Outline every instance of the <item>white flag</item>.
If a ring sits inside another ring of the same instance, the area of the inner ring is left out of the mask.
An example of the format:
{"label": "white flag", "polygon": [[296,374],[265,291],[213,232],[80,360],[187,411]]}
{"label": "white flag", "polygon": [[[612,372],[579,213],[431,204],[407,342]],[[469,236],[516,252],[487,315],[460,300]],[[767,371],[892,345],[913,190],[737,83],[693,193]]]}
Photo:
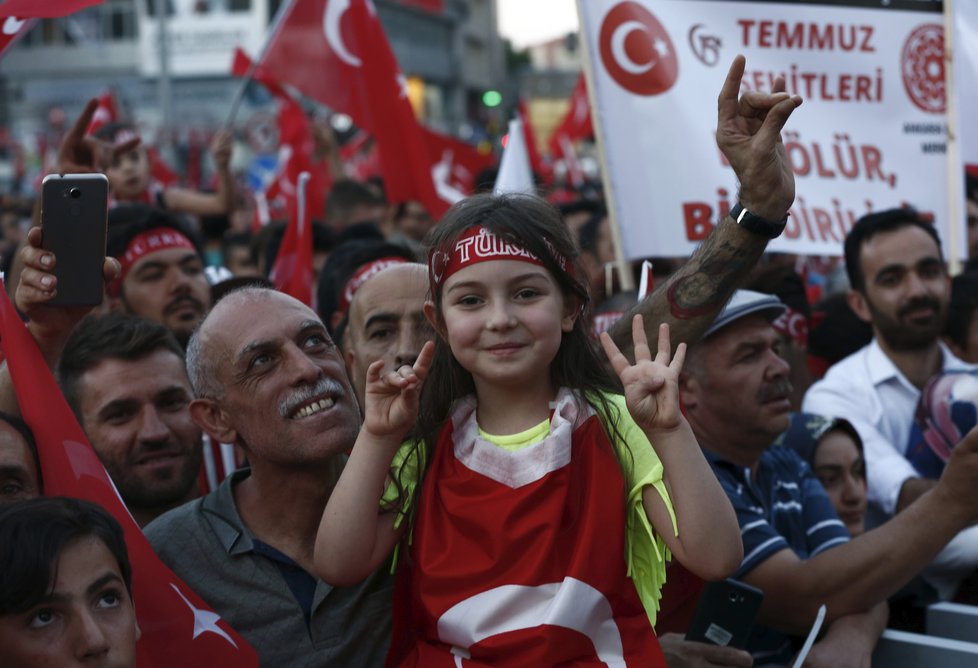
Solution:
{"label": "white flag", "polygon": [[535,190],[528,152],[525,142],[522,124],[519,120],[515,119],[509,122],[508,131],[508,140],[504,150],[493,191],[495,195],[514,193],[534,194]]}

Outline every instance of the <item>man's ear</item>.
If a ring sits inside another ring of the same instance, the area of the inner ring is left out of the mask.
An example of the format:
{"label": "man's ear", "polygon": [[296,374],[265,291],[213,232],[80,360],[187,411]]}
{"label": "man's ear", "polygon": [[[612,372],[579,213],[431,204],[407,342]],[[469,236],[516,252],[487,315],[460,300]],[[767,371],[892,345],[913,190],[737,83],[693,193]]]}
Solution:
{"label": "man's ear", "polygon": [[440,318],[436,308],[433,302],[429,300],[425,300],[423,307],[423,311],[427,320],[432,327],[438,334],[442,338],[447,340],[446,330]]}
{"label": "man's ear", "polygon": [[237,433],[232,425],[228,415],[214,400],[206,398],[192,400],[189,407],[191,416],[194,422],[206,432],[211,438],[223,443],[237,443]]}
{"label": "man's ear", "polygon": [[872,315],[865,297],[860,291],[850,289],[847,293],[847,302],[852,311],[856,314],[859,319],[867,323],[872,324]]}

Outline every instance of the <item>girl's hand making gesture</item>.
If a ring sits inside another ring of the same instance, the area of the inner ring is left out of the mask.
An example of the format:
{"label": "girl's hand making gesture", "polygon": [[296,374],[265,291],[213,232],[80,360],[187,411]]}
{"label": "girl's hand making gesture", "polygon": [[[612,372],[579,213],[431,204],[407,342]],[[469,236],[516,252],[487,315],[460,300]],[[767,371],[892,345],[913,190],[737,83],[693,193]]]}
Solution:
{"label": "girl's hand making gesture", "polygon": [[612,366],[622,381],[627,406],[632,417],[644,430],[669,431],[676,429],[683,421],[679,406],[679,376],[685,358],[686,344],[680,342],[672,359],[668,324],[660,324],[657,355],[652,359],[641,315],[635,315],[632,322],[632,329],[636,362],[633,366],[605,332],[600,335],[601,342]]}
{"label": "girl's hand making gesture", "polygon": [[395,370],[382,374],[384,360],[377,360],[369,366],[366,375],[364,429],[372,436],[380,438],[396,437],[398,443],[411,425],[416,421],[419,407],[419,395],[434,356],[434,343],[428,340],[421,350],[413,366],[406,364]]}

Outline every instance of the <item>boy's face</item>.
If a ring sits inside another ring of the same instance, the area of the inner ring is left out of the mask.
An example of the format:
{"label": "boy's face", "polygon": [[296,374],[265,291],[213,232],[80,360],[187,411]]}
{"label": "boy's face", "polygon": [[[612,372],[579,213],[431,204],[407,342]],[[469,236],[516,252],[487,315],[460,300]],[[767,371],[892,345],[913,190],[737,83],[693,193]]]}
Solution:
{"label": "boy's face", "polygon": [[118,156],[106,171],[114,197],[119,200],[131,200],[138,199],[149,187],[150,170],[147,150],[142,146],[138,146],[133,149]]}
{"label": "boy's face", "polygon": [[38,605],[23,613],[0,615],[0,665],[10,668],[80,667],[96,666],[100,668],[131,668],[135,666],[135,645],[140,634],[133,606],[117,561],[103,542],[96,537],[88,536],[67,544],[62,550],[52,571],[55,579],[48,593]]}

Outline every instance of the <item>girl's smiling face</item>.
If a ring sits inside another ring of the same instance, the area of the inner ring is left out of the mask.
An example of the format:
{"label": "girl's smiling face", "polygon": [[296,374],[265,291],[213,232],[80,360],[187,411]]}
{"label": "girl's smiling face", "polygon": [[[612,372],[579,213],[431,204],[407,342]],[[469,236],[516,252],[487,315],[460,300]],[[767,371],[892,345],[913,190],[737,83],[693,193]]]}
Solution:
{"label": "girl's smiling face", "polygon": [[[560,347],[563,333],[572,330],[578,310],[565,299],[554,279],[545,267],[517,260],[495,260],[476,263],[453,273],[443,285],[441,304],[445,338],[459,364],[472,374],[477,391],[482,387],[512,387],[521,393],[534,388],[551,395],[549,367]],[[429,304],[426,311],[434,308]]]}

